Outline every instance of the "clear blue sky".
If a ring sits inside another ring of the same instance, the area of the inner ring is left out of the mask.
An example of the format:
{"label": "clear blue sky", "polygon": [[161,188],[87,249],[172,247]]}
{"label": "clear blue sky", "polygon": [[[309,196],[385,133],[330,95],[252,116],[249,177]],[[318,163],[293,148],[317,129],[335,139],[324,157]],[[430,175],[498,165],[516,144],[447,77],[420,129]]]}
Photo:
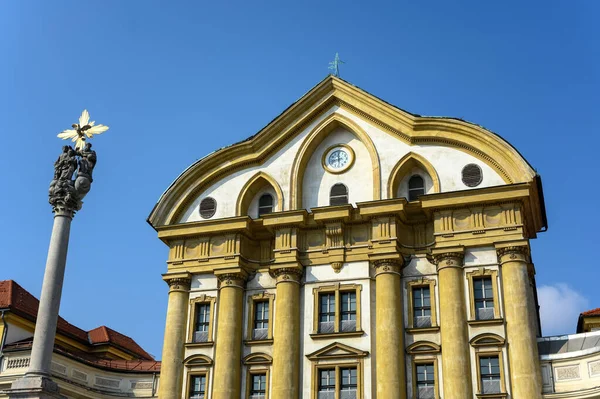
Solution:
{"label": "clear blue sky", "polygon": [[5,1],[0,4],[0,162],[2,225],[0,232],[0,279],[14,279],[37,297],[40,291],[52,221],[46,193],[62,143],[55,135],[72,124],[85,107],[96,121],[112,128],[93,142],[99,158],[94,183],[81,212],[74,219],[61,312],[68,321],[86,330],[104,324],[136,339],[146,349],[160,358],[168,290],[160,276],[166,269],[167,250],[145,220],[160,195],[184,168],[208,153],[252,135],[327,75],[327,65],[337,51],[345,62],[340,76],[389,102],[414,113],[460,117],[487,127],[510,141],[542,175],[550,228],[533,243],[534,259],[546,309],[544,333],[573,332],[578,311],[599,306],[597,252],[598,205],[600,26],[597,22],[600,3],[592,0],[555,2],[386,2],[254,2],[96,1]]}

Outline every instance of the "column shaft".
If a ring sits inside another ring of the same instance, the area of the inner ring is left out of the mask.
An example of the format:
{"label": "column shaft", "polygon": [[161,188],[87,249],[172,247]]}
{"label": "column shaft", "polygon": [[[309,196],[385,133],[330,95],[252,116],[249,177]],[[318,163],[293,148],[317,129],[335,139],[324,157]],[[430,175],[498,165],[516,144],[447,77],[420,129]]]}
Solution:
{"label": "column shaft", "polygon": [[464,289],[464,277],[462,267],[463,254],[459,253],[447,253],[435,256],[435,261],[438,267],[440,310],[440,326],[442,349],[443,389],[445,398],[472,398],[472,384],[470,360],[470,353]]}
{"label": "column shaft", "polygon": [[299,395],[300,340],[300,285],[301,271],[294,269],[279,269],[274,272],[277,280],[277,286],[275,302],[276,306],[274,334],[272,381],[272,388],[270,398],[275,399],[297,399]]}
{"label": "column shaft", "polygon": [[188,315],[189,301],[189,292],[191,277],[188,273],[169,276],[165,274],[164,278],[170,286],[162,358],[159,386],[159,398],[164,399],[181,399],[184,369],[183,371],[184,342],[186,338],[185,333]]}
{"label": "column shaft", "polygon": [[213,399],[239,399],[241,390],[241,356],[244,288],[245,278],[238,274],[224,274],[218,276],[221,285],[218,298],[218,313],[216,343],[213,384]]}
{"label": "column shaft", "polygon": [[45,271],[35,329],[30,364],[27,374],[34,374],[46,376],[50,376],[51,362],[58,318],[65,270],[71,221],[73,216],[71,211],[56,210]]}
{"label": "column shaft", "polygon": [[405,351],[403,321],[403,299],[401,283],[401,261],[395,260],[381,260],[375,262],[376,274],[376,374],[377,399],[406,399]]}
{"label": "column shaft", "polygon": [[528,252],[527,247],[510,247],[497,250],[501,262],[508,349],[513,398],[518,399],[541,399],[542,386],[537,343],[537,330],[530,313],[534,307],[532,303],[533,297],[532,289],[529,282],[528,265]]}

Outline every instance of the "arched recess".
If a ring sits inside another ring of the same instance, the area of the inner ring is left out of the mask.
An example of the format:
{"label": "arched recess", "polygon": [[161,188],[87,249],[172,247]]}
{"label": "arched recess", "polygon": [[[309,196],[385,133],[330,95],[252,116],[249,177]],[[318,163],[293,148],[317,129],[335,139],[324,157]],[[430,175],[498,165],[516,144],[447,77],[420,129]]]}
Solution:
{"label": "arched recess", "polygon": [[302,186],[304,179],[304,173],[308,163],[313,153],[329,133],[339,127],[343,127],[355,135],[363,144],[366,148],[371,158],[373,181],[373,200],[377,200],[381,199],[381,189],[380,166],[379,156],[371,139],[365,131],[360,126],[350,119],[342,115],[336,113],[332,113],[321,121],[307,136],[296,155],[292,167],[290,194],[290,209],[294,210],[302,208]]}
{"label": "arched recess", "polygon": [[212,366],[213,362],[211,358],[207,356],[199,354],[195,354],[197,355],[192,355],[188,357],[183,361],[184,365],[189,366],[187,367],[196,366]]}
{"label": "arched recess", "polygon": [[505,342],[504,338],[496,334],[490,333],[483,333],[471,339],[470,344],[475,347],[486,346],[503,346]]}
{"label": "arched recess", "polygon": [[387,198],[391,199],[395,197],[399,187],[399,185],[403,178],[415,167],[422,169],[429,175],[433,183],[433,192],[437,193],[441,192],[440,181],[439,177],[435,169],[430,162],[420,155],[412,152],[409,152],[399,160],[392,170],[388,180],[387,194]]}
{"label": "arched recess", "polygon": [[270,176],[264,172],[260,171],[247,181],[241,190],[236,203],[236,216],[242,216],[247,214],[250,204],[258,192],[259,192],[266,187],[270,186],[275,192],[277,202],[274,207],[274,211],[283,211],[283,193],[278,183]]}
{"label": "arched recess", "polygon": [[432,354],[441,352],[441,347],[435,343],[427,341],[417,341],[407,347],[406,352],[412,355],[419,354]]}

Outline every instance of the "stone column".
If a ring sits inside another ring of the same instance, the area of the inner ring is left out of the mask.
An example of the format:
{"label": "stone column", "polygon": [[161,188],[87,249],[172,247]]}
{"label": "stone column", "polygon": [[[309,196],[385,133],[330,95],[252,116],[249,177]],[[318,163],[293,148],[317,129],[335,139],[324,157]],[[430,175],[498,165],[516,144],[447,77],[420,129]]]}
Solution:
{"label": "stone column", "polygon": [[405,354],[403,319],[403,293],[401,285],[401,268],[403,264],[402,259],[387,259],[374,261],[376,286],[376,314],[375,318],[376,334],[376,377],[377,399],[406,399],[406,391]]}
{"label": "stone column", "polygon": [[244,288],[247,275],[243,272],[217,274],[219,280],[218,313],[215,356],[212,399],[239,399],[241,390],[241,356]]}
{"label": "stone column", "polygon": [[180,399],[182,394],[184,369],[183,371],[184,344],[186,337],[186,326],[188,318],[189,300],[189,292],[191,281],[191,274],[187,273],[165,274],[162,278],[169,284],[169,296],[166,321],[159,386],[159,397],[162,399]]}
{"label": "stone column", "polygon": [[276,312],[274,316],[274,337],[272,379],[272,387],[270,397],[274,399],[298,399],[300,390],[299,383],[300,353],[300,282],[303,270],[294,268],[280,268],[272,272],[276,279],[276,295],[275,300]]}
{"label": "stone column", "polygon": [[437,266],[439,282],[440,316],[440,326],[442,353],[443,386],[444,398],[473,398],[470,359],[470,354],[464,285],[464,277],[462,265],[463,261],[463,252],[447,252],[434,255],[433,261]]}
{"label": "stone column", "polygon": [[66,262],[71,222],[75,212],[71,207],[56,206],[54,210],[54,221],[45,270],[37,316],[29,368],[23,379],[17,380],[13,383],[9,392],[9,398],[49,398],[60,397],[58,386],[51,378],[51,363],[58,319]]}
{"label": "stone column", "polygon": [[508,354],[509,355],[512,390],[512,394],[515,399],[541,399],[542,387],[537,340],[537,330],[533,322],[534,318],[530,316],[531,309],[534,309],[532,288],[530,284],[529,267],[529,250],[527,246],[508,246],[510,247],[499,248],[497,252],[501,268],[506,326]]}

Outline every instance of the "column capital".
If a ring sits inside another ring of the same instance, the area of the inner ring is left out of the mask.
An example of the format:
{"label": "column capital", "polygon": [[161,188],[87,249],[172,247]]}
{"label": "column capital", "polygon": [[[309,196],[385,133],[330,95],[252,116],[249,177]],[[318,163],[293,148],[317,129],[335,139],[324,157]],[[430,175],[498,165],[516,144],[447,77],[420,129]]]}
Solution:
{"label": "column capital", "polygon": [[438,271],[442,269],[452,267],[456,268],[460,268],[463,266],[464,254],[463,252],[453,251],[447,252],[442,252],[434,254],[428,259],[437,266]]}
{"label": "column capital", "polygon": [[283,268],[277,268],[270,270],[270,275],[276,279],[276,284],[279,284],[281,282],[291,282],[299,284],[302,278],[304,273],[303,269],[299,268],[281,267]]}
{"label": "column capital", "polygon": [[382,274],[396,274],[401,275],[401,270],[403,266],[404,262],[403,258],[398,258],[394,259],[379,259],[372,262],[375,269],[375,277]]}
{"label": "column capital", "polygon": [[163,274],[163,279],[169,286],[169,292],[179,291],[183,291],[185,292],[189,291],[191,284],[191,273],[185,273],[167,274]]}
{"label": "column capital", "polygon": [[244,289],[245,285],[248,275],[245,271],[238,271],[236,272],[228,272],[217,274],[216,276],[219,282],[219,289],[231,287],[232,288],[239,288]]}
{"label": "column capital", "polygon": [[513,261],[519,261],[529,263],[530,255],[530,251],[528,246],[524,245],[512,245],[514,246],[509,246],[497,248],[497,255],[500,262],[501,263]]}

